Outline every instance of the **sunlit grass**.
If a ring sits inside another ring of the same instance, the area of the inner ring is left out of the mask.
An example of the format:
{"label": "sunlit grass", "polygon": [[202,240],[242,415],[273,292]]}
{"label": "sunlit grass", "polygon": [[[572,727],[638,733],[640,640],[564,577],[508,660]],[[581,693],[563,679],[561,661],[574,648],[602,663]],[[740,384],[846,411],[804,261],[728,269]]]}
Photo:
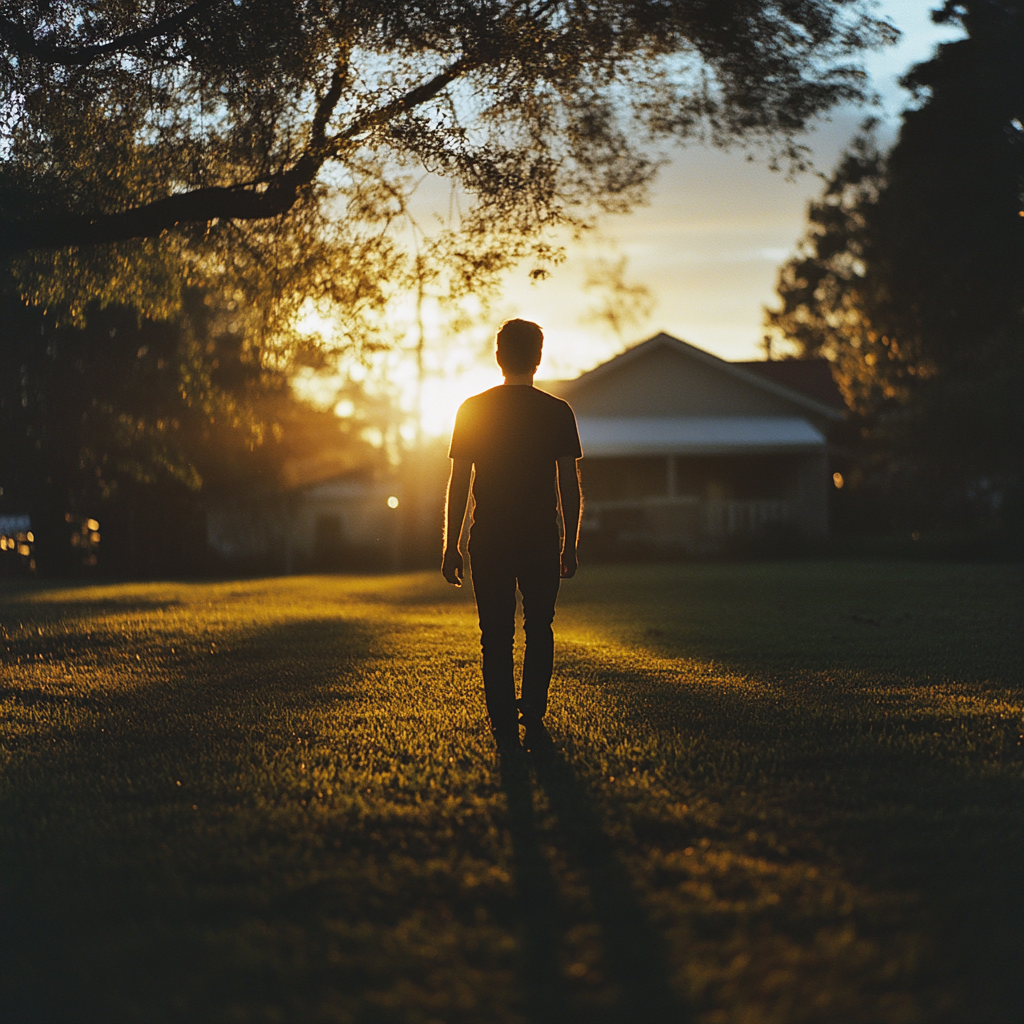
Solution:
{"label": "sunlit grass", "polygon": [[428,575],[82,587],[10,586],[0,592],[3,791],[0,806],[0,889],[6,942],[2,970],[5,1020],[244,1021],[1008,1021],[1021,1017],[1022,709],[1018,569],[988,566],[782,564],[588,569],[562,590],[549,745],[499,762],[483,720],[472,596]]}

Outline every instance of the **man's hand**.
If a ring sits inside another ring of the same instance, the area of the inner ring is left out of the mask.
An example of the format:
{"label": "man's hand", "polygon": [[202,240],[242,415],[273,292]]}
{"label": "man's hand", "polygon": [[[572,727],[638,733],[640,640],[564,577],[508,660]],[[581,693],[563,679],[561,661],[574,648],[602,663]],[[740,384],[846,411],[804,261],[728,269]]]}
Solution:
{"label": "man's hand", "polygon": [[464,576],[464,558],[455,545],[445,548],[441,570],[446,581],[455,586],[461,587]]}
{"label": "man's hand", "polygon": [[567,579],[574,577],[578,567],[578,560],[575,546],[571,547],[567,546],[562,549],[560,564],[560,574],[562,578]]}

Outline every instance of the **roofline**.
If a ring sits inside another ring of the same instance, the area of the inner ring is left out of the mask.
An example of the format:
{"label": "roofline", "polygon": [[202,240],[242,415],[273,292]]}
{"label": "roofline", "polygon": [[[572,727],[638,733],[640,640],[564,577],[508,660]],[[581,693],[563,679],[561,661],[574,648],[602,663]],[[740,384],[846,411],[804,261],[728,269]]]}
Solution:
{"label": "roofline", "polygon": [[710,367],[727,372],[736,378],[833,421],[839,421],[845,418],[844,412],[813,399],[796,390],[749,371],[664,332],[659,333],[627,349],[603,363],[571,380],[560,382],[573,389],[586,379],[599,379],[611,370],[631,361],[642,353],[658,347],[682,348],[687,354]]}

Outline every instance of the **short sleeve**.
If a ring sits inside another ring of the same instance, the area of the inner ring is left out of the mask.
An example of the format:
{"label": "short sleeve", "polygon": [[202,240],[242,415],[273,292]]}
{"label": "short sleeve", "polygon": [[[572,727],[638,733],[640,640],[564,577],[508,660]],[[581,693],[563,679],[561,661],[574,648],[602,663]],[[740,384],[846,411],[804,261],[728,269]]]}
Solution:
{"label": "short sleeve", "polygon": [[563,402],[560,409],[561,414],[559,428],[556,435],[557,439],[555,459],[572,457],[577,460],[583,456],[576,419],[572,409],[568,404]]}
{"label": "short sleeve", "polygon": [[449,449],[449,459],[474,459],[478,445],[471,403],[467,400],[459,407]]}

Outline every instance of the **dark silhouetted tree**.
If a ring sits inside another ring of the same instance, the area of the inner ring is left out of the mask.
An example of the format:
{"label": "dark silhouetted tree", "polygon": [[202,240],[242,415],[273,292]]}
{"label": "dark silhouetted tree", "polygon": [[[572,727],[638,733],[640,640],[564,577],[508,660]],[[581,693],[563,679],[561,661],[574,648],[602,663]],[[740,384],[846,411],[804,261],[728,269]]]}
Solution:
{"label": "dark silhouetted tree", "polygon": [[201,500],[211,496],[281,493],[312,467],[337,471],[381,463],[382,457],[345,421],[300,401],[291,390],[290,366],[276,370],[252,345],[244,329],[246,312],[230,293],[189,290],[173,319],[148,319],[121,305],[88,309],[85,327],[57,324],[38,309],[8,297],[0,306],[5,341],[0,353],[0,514],[31,514],[41,572],[72,570],[79,554],[67,542],[76,522],[92,517],[102,522],[101,568],[117,571],[176,572],[201,570],[206,563]]}
{"label": "dark silhouetted tree", "polygon": [[1024,433],[1024,175],[1024,6],[1017,0],[968,0],[947,5],[934,17],[963,24],[967,37],[940,46],[934,58],[913,68],[903,81],[913,94],[894,147],[883,155],[867,135],[857,140],[810,211],[810,227],[797,257],[781,268],[779,283],[780,307],[767,313],[769,328],[793,344],[800,356],[826,355],[850,405],[861,415],[875,455],[873,475],[901,493],[904,515],[923,525],[1003,524],[1019,513]]}

